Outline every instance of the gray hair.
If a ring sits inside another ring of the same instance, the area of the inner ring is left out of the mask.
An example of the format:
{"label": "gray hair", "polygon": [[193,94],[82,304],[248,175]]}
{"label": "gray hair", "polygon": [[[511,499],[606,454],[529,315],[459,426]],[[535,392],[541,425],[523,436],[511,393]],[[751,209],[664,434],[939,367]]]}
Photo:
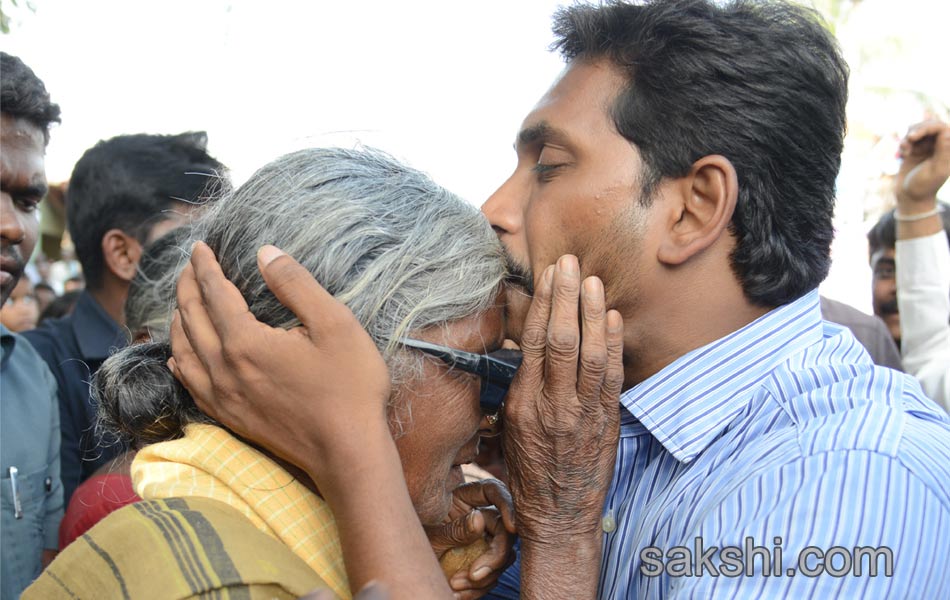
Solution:
{"label": "gray hair", "polygon": [[[256,253],[263,244],[274,244],[300,262],[330,293],[348,306],[375,342],[390,366],[395,383],[415,370],[419,361],[404,360],[396,341],[404,335],[483,313],[494,305],[505,274],[502,248],[486,220],[475,208],[434,183],[428,176],[375,149],[318,148],[299,151],[282,157],[257,171],[244,185],[210,205],[192,229],[194,239],[203,239],[214,251],[226,276],[237,286],[260,322],[285,329],[300,324],[268,289],[257,267]],[[137,445],[178,438],[187,422],[208,421],[164,365],[171,353],[166,341],[128,347],[107,360],[94,377],[93,391],[100,404],[100,425]],[[161,284],[167,291],[188,257],[184,257]]]}

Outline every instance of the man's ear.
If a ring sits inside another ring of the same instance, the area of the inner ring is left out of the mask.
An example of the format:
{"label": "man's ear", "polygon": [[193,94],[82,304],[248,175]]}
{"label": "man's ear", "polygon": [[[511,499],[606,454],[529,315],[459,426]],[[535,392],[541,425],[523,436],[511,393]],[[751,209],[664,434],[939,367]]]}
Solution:
{"label": "man's ear", "polygon": [[128,283],[134,276],[143,250],[141,245],[134,237],[119,229],[114,228],[107,231],[102,239],[101,246],[106,267],[113,275]]}
{"label": "man's ear", "polygon": [[658,259],[665,264],[672,265],[683,264],[693,256],[713,245],[727,230],[736,206],[738,191],[737,175],[730,161],[721,155],[708,155],[695,162],[687,175],[677,180],[674,186],[676,192],[670,226],[658,250]]}

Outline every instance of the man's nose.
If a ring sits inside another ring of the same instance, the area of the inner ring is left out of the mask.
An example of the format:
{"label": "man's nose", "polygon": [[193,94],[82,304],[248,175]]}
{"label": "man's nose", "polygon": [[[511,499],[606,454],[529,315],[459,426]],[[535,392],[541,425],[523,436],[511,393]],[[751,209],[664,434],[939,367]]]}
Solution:
{"label": "man's nose", "polygon": [[23,217],[15,208],[13,205],[11,196],[5,192],[0,195],[0,235],[6,243],[13,244],[18,244],[23,240],[25,233],[25,229],[22,221]]}
{"label": "man's nose", "polygon": [[498,235],[507,234],[516,234],[521,230],[522,216],[521,204],[517,199],[513,180],[509,179],[504,183],[486,200],[481,209]]}

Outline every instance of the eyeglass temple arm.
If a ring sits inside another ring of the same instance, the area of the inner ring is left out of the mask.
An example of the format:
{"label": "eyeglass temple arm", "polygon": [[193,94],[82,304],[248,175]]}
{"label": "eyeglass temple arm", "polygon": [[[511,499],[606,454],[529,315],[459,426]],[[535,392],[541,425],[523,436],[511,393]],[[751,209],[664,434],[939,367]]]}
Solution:
{"label": "eyeglass temple arm", "polygon": [[450,363],[455,364],[466,370],[487,378],[492,381],[503,382],[507,384],[511,382],[520,364],[512,364],[492,357],[449,348],[417,340],[404,338],[400,340],[403,345],[414,348],[444,360]]}

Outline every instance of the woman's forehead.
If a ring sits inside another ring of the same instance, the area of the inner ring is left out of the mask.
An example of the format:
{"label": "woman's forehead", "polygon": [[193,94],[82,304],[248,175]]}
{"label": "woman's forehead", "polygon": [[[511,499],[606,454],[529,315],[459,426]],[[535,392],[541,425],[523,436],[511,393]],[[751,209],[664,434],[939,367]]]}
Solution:
{"label": "woman's forehead", "polygon": [[497,305],[480,314],[448,323],[442,330],[442,335],[432,341],[454,348],[476,353],[483,353],[492,351],[500,347],[505,337],[504,324],[504,311],[502,306]]}

